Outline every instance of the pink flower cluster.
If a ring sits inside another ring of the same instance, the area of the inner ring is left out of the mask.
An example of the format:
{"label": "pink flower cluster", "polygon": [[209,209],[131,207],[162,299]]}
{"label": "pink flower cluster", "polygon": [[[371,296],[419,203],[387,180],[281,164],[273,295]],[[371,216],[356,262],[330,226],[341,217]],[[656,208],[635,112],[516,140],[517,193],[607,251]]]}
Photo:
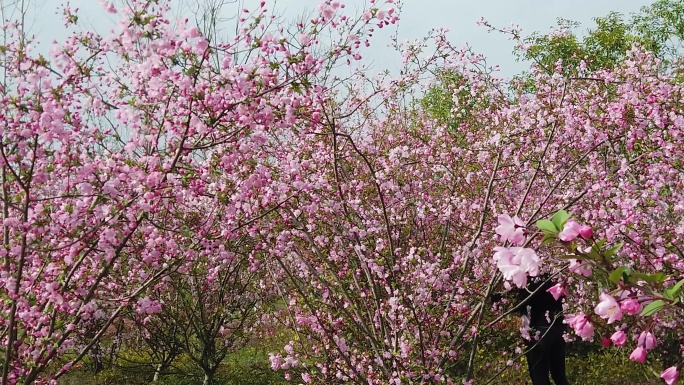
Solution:
{"label": "pink flower cluster", "polygon": [[558,235],[559,239],[564,242],[570,242],[576,239],[578,236],[584,239],[589,239],[593,236],[593,231],[591,227],[587,225],[581,225],[575,220],[571,218],[565,224],[562,231]]}
{"label": "pink flower cluster", "polygon": [[584,340],[588,340],[592,338],[594,333],[595,329],[588,316],[581,312],[573,315],[567,315],[565,318],[565,323],[569,325],[573,329],[576,334]]}
{"label": "pink flower cluster", "polygon": [[525,240],[525,232],[526,224],[517,216],[511,217],[507,214],[502,214],[498,216],[499,224],[494,231],[499,235],[499,241],[504,243],[508,242],[519,245],[523,244]]}
{"label": "pink flower cluster", "polygon": [[622,312],[621,307],[615,299],[611,296],[605,293],[601,293],[599,297],[601,301],[596,306],[594,310],[596,314],[602,318],[606,319],[608,324],[618,321],[622,319]]}
{"label": "pink flower cluster", "polygon": [[643,331],[640,335],[638,339],[637,348],[632,352],[629,359],[635,362],[644,363],[646,358],[647,352],[651,350],[657,346],[657,341],[654,335],[649,331]]}
{"label": "pink flower cluster", "polygon": [[[495,253],[493,259],[505,280],[510,281],[518,287],[522,287],[526,286],[528,276],[535,276],[539,274],[540,258],[533,249],[522,247],[494,247]],[[499,240],[505,242],[507,241],[514,244],[523,244],[525,240],[525,225],[523,221],[515,215],[512,219],[508,214],[503,214],[498,217],[499,225],[495,230],[499,236]]]}
{"label": "pink flower cluster", "polygon": [[537,276],[539,272],[540,259],[532,248],[513,247],[509,248],[503,247],[495,247],[495,252],[493,259],[496,263],[504,278],[508,281],[510,281],[518,287],[525,287],[527,283],[527,276]]}

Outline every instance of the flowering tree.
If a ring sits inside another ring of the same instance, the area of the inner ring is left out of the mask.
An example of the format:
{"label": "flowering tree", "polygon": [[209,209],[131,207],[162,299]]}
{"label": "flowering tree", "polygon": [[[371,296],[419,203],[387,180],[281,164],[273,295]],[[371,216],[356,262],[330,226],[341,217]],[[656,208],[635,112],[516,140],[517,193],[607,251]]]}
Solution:
{"label": "flowering tree", "polygon": [[[619,321],[624,321],[609,337],[602,337],[603,346],[624,346],[627,342],[627,332],[633,332],[636,345],[629,358],[633,361],[644,363],[648,352],[659,344],[653,332],[659,329],[669,327],[681,317],[682,306],[680,302],[684,278],[677,280],[668,275],[635,265],[630,260],[619,255],[622,244],[606,245],[606,239],[594,240],[592,227],[580,225],[565,211],[558,211],[551,220],[537,220],[537,227],[543,234],[542,243],[551,243],[558,240],[560,252],[570,259],[570,273],[591,278],[603,288],[593,312],[599,319],[583,312],[567,315],[565,321],[581,339],[594,339],[595,324],[605,319],[606,326]],[[530,267],[523,258],[519,258],[519,247],[500,247],[494,257],[504,278],[523,288],[528,275],[534,276],[538,275],[538,266]],[[525,232],[525,225],[510,227],[510,217],[504,215],[499,218],[501,224],[496,231],[504,241]],[[568,277],[548,290],[558,299],[562,295],[570,294],[566,288],[577,286],[572,277]],[[670,385],[677,381],[679,364],[664,370],[661,377]],[[510,275],[511,265],[515,265],[515,275]],[[518,263],[499,263],[505,259]],[[534,254],[534,250],[527,248],[527,253]]]}
{"label": "flowering tree", "polygon": [[[682,85],[652,55],[635,46],[611,68],[592,69],[580,60],[571,78],[560,68],[533,68],[527,83],[498,80],[483,58],[465,49],[453,49],[442,31],[433,31],[427,39],[399,46],[406,64],[399,77],[370,78],[355,66],[374,31],[397,23],[398,13],[390,1],[361,10],[357,17],[336,0],[323,2],[313,16],[287,29],[279,27],[262,2],[257,10],[242,10],[237,35],[225,41],[169,16],[169,2],[134,0],[119,8],[108,2],[107,10],[120,16],[113,34],[75,33],[46,57],[33,53],[20,24],[5,23],[8,38],[2,46],[6,76],[2,85],[0,167],[2,172],[3,240],[0,271],[3,383],[46,382],[60,377],[87,354],[127,308],[145,317],[162,312],[173,272],[192,275],[190,286],[176,285],[195,310],[200,296],[233,287],[220,278],[267,271],[286,300],[285,321],[297,338],[271,359],[274,369],[298,368],[304,382],[425,383],[471,380],[482,336],[501,319],[490,315],[487,299],[499,285],[525,286],[528,276],[558,271],[563,283],[554,292],[567,291],[572,299],[567,320],[579,337],[591,339],[604,320],[615,344],[626,344],[628,333],[636,338],[633,360],[643,361],[668,326],[677,329],[681,277],[682,189]],[[430,73],[446,74],[453,79],[437,93],[427,91],[427,105],[418,102]],[[228,293],[239,305],[235,313],[253,309],[251,297]],[[235,246],[247,238],[250,247],[234,265]],[[429,99],[442,95],[452,100],[431,111]],[[74,9],[63,9],[67,26],[79,22]],[[198,356],[197,362],[215,366],[218,355]],[[662,372],[666,381],[675,382],[677,367]],[[573,220],[562,209],[577,213]]]}
{"label": "flowering tree", "polygon": [[[544,204],[530,214],[530,222],[516,221],[512,226],[510,216],[499,217],[499,240],[529,245],[538,234],[541,247],[536,250],[548,256],[540,259],[552,270],[569,266],[569,273],[553,290],[570,294],[574,306],[568,306],[566,321],[582,339],[592,339],[599,326],[604,332],[603,344],[623,346],[627,343],[627,331],[632,333],[637,345],[629,359],[643,363],[647,352],[657,346],[656,334],[663,336],[677,323],[682,281],[679,230],[681,220],[678,213],[681,203],[679,159],[681,110],[674,101],[681,93],[681,86],[673,74],[659,70],[659,62],[637,48],[627,53],[628,60],[614,68],[598,71],[565,81],[560,99],[566,110],[573,109],[572,82],[591,82],[590,89],[600,84],[606,105],[595,99],[588,106],[590,119],[581,124],[583,114],[578,111],[573,114],[558,113],[551,118],[562,123],[559,134],[579,142],[573,145],[559,138],[560,147],[549,141],[537,170],[554,177],[551,188],[566,193],[556,207],[572,208],[578,215],[577,221],[564,211],[558,211],[551,220],[537,220],[537,232],[525,230],[536,220]],[[494,258],[504,278],[519,286],[524,284],[527,275],[536,275],[539,266],[527,263],[520,255],[519,248],[500,247]],[[554,152],[560,150],[574,175],[553,167]],[[669,385],[676,381],[678,370],[674,365],[663,372],[662,377]],[[549,247],[556,239],[563,247]],[[553,196],[548,194],[543,202],[552,202]],[[658,223],[673,223],[672,227],[661,227]],[[592,223],[593,229],[577,222]],[[584,172],[582,180],[576,177]]]}
{"label": "flowering tree", "polygon": [[[187,260],[214,258],[220,250],[205,239],[236,239],[255,230],[257,219],[292,198],[292,192],[272,186],[271,157],[265,144],[271,139],[288,135],[284,128],[307,124],[314,101],[325,97],[312,82],[336,61],[354,60],[355,49],[369,33],[368,23],[380,16],[370,10],[357,20],[337,14],[338,2],[324,6],[318,19],[288,32],[274,25],[265,5],[242,12],[237,35],[227,43],[209,41],[185,20],[171,20],[168,1],[131,1],[119,7],[107,2],[107,11],[119,16],[116,28],[109,36],[79,31],[51,49],[49,58],[34,53],[21,24],[5,20],[6,41],[2,45],[4,73],[2,88],[0,163],[2,182],[2,267],[0,271],[3,358],[2,383],[30,383],[58,378],[83,358],[126,308],[149,314],[162,310],[158,299],[139,295]],[[328,53],[320,54],[312,42],[319,34],[330,36],[331,31],[344,31],[343,43],[331,45]],[[73,344],[85,321],[98,319],[101,326],[87,344],[77,347]],[[66,26],[78,23],[78,15],[68,6],[62,9]]]}
{"label": "flowering tree", "polygon": [[224,250],[219,257],[211,260],[197,260],[180,267],[179,270],[164,278],[162,283],[155,288],[165,294],[152,294],[164,302],[159,312],[150,311],[151,315],[144,314],[139,316],[138,324],[142,326],[145,339],[151,342],[154,349],[161,344],[161,351],[167,353],[158,364],[155,376],[162,375],[171,365],[178,354],[183,353],[204,373],[203,384],[212,384],[217,371],[227,355],[241,348],[249,341],[250,333],[259,316],[258,312],[268,303],[269,296],[267,288],[258,289],[259,279],[257,273],[260,269],[250,268],[248,261],[250,255],[239,250],[234,251]]}
{"label": "flowering tree", "polygon": [[[303,189],[295,206],[287,205],[280,209],[278,221],[272,221],[262,234],[294,285],[296,297],[291,301],[290,326],[303,336],[286,347],[285,355],[272,355],[272,366],[283,369],[304,365],[302,377],[305,382],[328,382],[381,383],[454,381],[453,365],[469,357],[463,348],[471,334],[471,327],[480,314],[477,296],[492,268],[477,262],[478,269],[472,269],[474,263],[484,255],[478,247],[488,214],[489,196],[487,186],[495,175],[487,168],[489,144],[473,130],[467,140],[462,140],[437,122],[424,119],[401,95],[420,79],[424,64],[433,65],[443,51],[435,53],[435,62],[419,63],[405,77],[369,88],[383,91],[364,95],[361,91],[349,92],[350,97],[322,111],[316,132],[302,132],[296,141],[298,148],[313,149],[305,151],[282,146],[280,156],[296,183]],[[504,95],[489,93],[499,84],[464,64],[461,68],[472,81],[472,89],[487,99],[486,107],[502,101]],[[479,111],[479,121],[498,119],[500,110],[487,107]],[[406,47],[408,60],[419,58],[415,47]],[[448,50],[442,35],[436,34],[440,50]],[[454,56],[466,57],[466,52],[456,52]]]}
{"label": "flowering tree", "polygon": [[[401,78],[375,86],[376,105],[361,92],[323,111],[318,130],[298,135],[298,148],[281,149],[294,180],[303,190],[294,206],[284,205],[279,211],[280,219],[262,232],[297,290],[292,306],[291,326],[304,336],[290,344],[283,354],[271,356],[275,369],[303,365],[304,382],[334,381],[362,383],[449,382],[472,378],[480,336],[501,319],[488,319],[486,300],[501,282],[524,287],[528,275],[572,269],[557,291],[568,290],[572,299],[567,322],[584,338],[592,338],[595,323],[586,308],[613,324],[619,321],[606,291],[609,280],[577,278],[591,273],[592,264],[574,250],[569,262],[559,250],[530,244],[552,223],[560,242],[606,238],[605,245],[624,243],[621,249],[597,247],[620,260],[603,267],[635,272],[631,277],[667,286],[679,281],[681,184],[681,84],[650,55],[635,46],[616,67],[592,71],[582,65],[571,79],[542,68],[533,72],[534,94],[524,83],[513,83],[512,92],[488,72],[481,57],[450,47],[444,36],[436,32],[433,42],[438,52],[429,60],[419,55],[420,43],[403,47],[409,65]],[[462,113],[462,89],[469,88],[468,119],[457,119],[457,128],[414,109],[406,96],[431,65],[451,68],[466,80],[453,86],[453,116]],[[556,218],[536,233],[529,226],[561,209],[573,209],[578,219]],[[624,293],[632,313],[645,302],[632,289]],[[653,334],[676,319],[669,316],[641,331]],[[648,333],[636,343],[644,349],[654,346]],[[493,237],[497,215],[501,237],[497,244]],[[468,364],[462,373],[456,370],[464,360]]]}

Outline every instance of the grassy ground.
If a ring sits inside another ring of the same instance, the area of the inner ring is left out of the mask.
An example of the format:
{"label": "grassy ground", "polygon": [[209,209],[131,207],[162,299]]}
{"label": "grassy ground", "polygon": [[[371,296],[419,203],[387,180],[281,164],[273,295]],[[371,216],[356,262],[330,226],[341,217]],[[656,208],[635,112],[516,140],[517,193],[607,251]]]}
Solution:
{"label": "grassy ground", "polygon": [[[591,354],[587,356],[569,356],[567,360],[566,373],[571,384],[582,385],[661,385],[662,381],[658,377],[660,372],[655,373],[657,365],[652,366],[633,363],[628,360],[627,355],[604,352]],[[494,380],[491,384],[531,384],[526,369],[526,364],[524,360],[519,367],[504,372],[498,381]]]}
{"label": "grassy ground", "polygon": [[[567,358],[567,371],[570,382],[576,385],[659,385],[663,383],[657,378],[663,365],[657,362],[648,363],[644,365],[628,361],[628,352],[617,349],[598,349],[592,352],[572,353]],[[284,385],[297,384],[302,381],[286,381],[282,374],[270,370],[265,352],[252,348],[247,348],[229,357],[217,377],[217,385]],[[62,385],[115,385],[126,384],[135,385],[150,384],[151,374],[149,368],[123,366],[113,370],[107,370],[97,375],[84,371],[77,371],[69,375],[59,382]],[[493,351],[490,356],[478,366],[476,384],[484,384],[488,382],[492,384],[524,385],[530,383],[524,358],[516,362],[511,366],[506,366],[502,356]],[[201,376],[197,373],[188,372],[183,374],[164,376],[159,385],[188,385],[201,384]],[[495,376],[503,366],[508,367],[502,374]]]}

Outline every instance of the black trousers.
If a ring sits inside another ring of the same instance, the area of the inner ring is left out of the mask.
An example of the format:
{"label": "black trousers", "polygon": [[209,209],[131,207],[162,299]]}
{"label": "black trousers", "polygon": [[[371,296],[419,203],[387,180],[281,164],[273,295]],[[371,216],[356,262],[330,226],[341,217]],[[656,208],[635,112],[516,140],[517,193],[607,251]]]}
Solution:
{"label": "black trousers", "polygon": [[[549,378],[549,373],[556,385],[569,385],[565,372],[565,352],[566,344],[563,335],[566,329],[566,325],[558,318],[552,326],[537,326],[531,328],[530,333],[532,337],[532,341],[526,341],[527,351],[526,355],[528,363],[528,367],[533,385],[551,385]],[[534,333],[538,330],[541,337],[538,341],[534,339]]]}

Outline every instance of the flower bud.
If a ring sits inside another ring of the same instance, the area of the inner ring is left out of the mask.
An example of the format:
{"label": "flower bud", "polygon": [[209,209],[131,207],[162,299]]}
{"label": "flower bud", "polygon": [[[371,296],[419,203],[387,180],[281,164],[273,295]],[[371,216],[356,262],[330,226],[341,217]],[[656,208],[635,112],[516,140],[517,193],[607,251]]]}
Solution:
{"label": "flower bud", "polygon": [[584,239],[589,239],[592,237],[593,233],[591,226],[587,225],[581,225],[579,229],[579,235]]}

